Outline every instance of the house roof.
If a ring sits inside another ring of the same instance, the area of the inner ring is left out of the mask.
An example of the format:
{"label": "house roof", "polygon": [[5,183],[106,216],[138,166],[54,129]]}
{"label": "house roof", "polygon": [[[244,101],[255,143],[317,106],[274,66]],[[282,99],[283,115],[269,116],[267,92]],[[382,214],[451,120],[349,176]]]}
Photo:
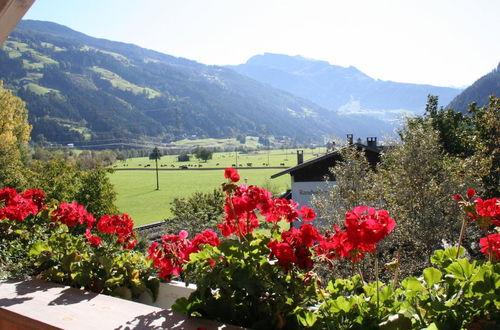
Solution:
{"label": "house roof", "polygon": [[[304,168],[312,165],[322,161],[339,155],[340,150],[336,150],[323,155],[309,160],[295,166],[289,168],[280,172],[271,175],[271,179],[281,176],[288,173],[292,173]],[[367,146],[360,143],[355,143],[351,146],[356,146],[358,150],[365,150],[373,152],[379,154],[381,153],[380,147]]]}

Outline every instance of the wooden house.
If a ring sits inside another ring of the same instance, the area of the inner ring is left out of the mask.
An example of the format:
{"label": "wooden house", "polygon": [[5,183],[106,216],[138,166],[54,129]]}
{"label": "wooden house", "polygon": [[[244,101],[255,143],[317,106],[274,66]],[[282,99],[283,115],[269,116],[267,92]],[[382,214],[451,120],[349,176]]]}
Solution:
{"label": "wooden house", "polygon": [[[341,159],[340,149],[337,149],[324,155],[304,162],[303,159],[303,150],[297,150],[297,165],[272,175],[271,178],[275,178],[289,173],[291,177],[291,189],[283,196],[288,199],[292,199],[302,205],[311,206],[312,196],[322,191],[327,191],[330,187],[336,183],[329,169],[335,166]],[[353,143],[353,134],[347,134],[347,145],[343,148],[355,148],[364,152],[368,162],[374,167],[380,162],[380,157],[383,147],[377,145],[377,137],[368,137],[365,145],[359,139]]]}

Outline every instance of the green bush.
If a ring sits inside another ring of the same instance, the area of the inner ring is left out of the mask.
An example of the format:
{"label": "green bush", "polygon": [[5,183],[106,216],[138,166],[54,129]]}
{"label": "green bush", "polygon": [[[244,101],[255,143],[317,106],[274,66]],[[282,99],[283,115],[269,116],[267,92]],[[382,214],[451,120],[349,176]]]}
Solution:
{"label": "green bush", "polygon": [[207,193],[201,192],[197,192],[186,198],[182,199],[175,199],[171,204],[171,211],[174,216],[164,221],[164,228],[167,233],[177,233],[182,230],[186,230],[193,235],[200,233],[205,229],[209,229],[216,230],[217,224],[221,222],[223,216],[224,194],[219,190],[215,189],[211,192]]}

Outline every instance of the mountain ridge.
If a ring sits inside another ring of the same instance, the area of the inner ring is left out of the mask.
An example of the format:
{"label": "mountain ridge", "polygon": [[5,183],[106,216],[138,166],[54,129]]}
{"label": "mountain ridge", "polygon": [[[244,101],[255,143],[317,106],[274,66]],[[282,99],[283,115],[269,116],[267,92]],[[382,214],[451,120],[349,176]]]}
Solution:
{"label": "mountain ridge", "polygon": [[[444,103],[448,102],[462,90],[450,87],[443,87],[421,84],[403,83],[374,79],[353,66],[345,67],[331,64],[326,61],[308,59],[303,57],[269,53],[252,56],[246,63],[234,66],[226,66],[254,79],[267,83],[271,86],[291,93],[312,101],[321,106],[331,110],[341,110],[353,101],[358,103],[367,113],[379,111],[419,114],[423,112],[426,100],[428,94],[438,95]],[[278,66],[279,61],[287,64]]]}
{"label": "mountain ridge", "polygon": [[454,98],[447,106],[447,107],[463,113],[467,113],[467,106],[473,102],[476,102],[478,106],[485,106],[489,101],[489,96],[493,95],[499,98],[500,94],[500,61],[497,67],[487,74],[481,77],[468,87],[461,93]]}
{"label": "mountain ridge", "polygon": [[262,136],[271,135],[304,142],[321,140],[323,136],[350,132],[350,128],[343,128],[335,114],[309,101],[275,89],[223,67],[209,66],[186,59],[178,58],[129,44],[94,38],[55,23],[36,21],[21,21],[0,52],[0,78],[5,81],[7,86],[27,102],[35,140],[44,139],[57,142],[80,141],[91,139],[153,137],[166,141],[189,136],[204,137],[233,137],[238,134]]}

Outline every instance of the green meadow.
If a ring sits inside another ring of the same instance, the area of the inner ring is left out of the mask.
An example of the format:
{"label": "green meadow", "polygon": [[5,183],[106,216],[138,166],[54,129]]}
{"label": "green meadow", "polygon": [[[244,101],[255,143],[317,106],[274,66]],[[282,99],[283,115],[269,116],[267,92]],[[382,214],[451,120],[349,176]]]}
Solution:
{"label": "green meadow", "polygon": [[[156,175],[154,170],[142,171],[135,170],[115,171],[111,176],[111,180],[118,194],[117,207],[122,212],[128,213],[134,220],[135,226],[163,220],[171,215],[170,204],[175,198],[186,197],[197,191],[207,192],[216,189],[220,189],[221,183],[225,182],[223,169],[215,170],[179,170],[159,171],[160,190],[156,190]],[[273,192],[283,192],[290,187],[290,175],[284,175],[275,179],[269,179],[272,174],[280,171],[276,169],[240,169],[241,182],[262,186]]]}
{"label": "green meadow", "polygon": [[[177,155],[170,155],[162,156],[158,163],[158,167],[177,168],[182,165],[190,167],[213,168],[226,168],[235,165],[240,168],[257,167],[267,167],[266,163],[271,167],[289,167],[297,164],[296,149],[280,149],[278,150],[264,150],[246,153],[237,152],[218,152],[213,154],[213,158],[206,162],[196,159],[192,155],[190,161],[184,162],[178,162]],[[117,168],[142,168],[148,166],[153,167],[155,162],[146,157],[139,157],[117,162],[114,167]],[[304,153],[304,161],[325,153],[325,148],[316,148],[314,149],[303,149]]]}
{"label": "green meadow", "polygon": [[[118,194],[117,205],[120,211],[127,213],[133,218],[136,226],[162,220],[171,216],[170,203],[176,198],[186,197],[195,192],[206,192],[219,188],[224,179],[224,169],[237,163],[241,178],[241,183],[245,182],[263,187],[275,194],[281,193],[290,188],[290,175],[284,175],[275,179],[270,179],[270,176],[286,168],[297,164],[296,149],[281,149],[246,153],[224,152],[214,153],[212,159],[207,161],[200,161],[193,157],[187,162],[178,162],[177,155],[162,156],[158,162],[159,170],[160,191],[156,190],[155,162],[146,157],[129,159],[125,161],[118,161],[113,167],[118,170],[111,174],[111,180]],[[304,149],[304,161],[325,153],[325,148]],[[179,166],[188,166],[187,170],[180,170]],[[135,169],[144,169],[146,166],[148,170],[131,170]],[[258,169],[253,167],[262,167]]]}

